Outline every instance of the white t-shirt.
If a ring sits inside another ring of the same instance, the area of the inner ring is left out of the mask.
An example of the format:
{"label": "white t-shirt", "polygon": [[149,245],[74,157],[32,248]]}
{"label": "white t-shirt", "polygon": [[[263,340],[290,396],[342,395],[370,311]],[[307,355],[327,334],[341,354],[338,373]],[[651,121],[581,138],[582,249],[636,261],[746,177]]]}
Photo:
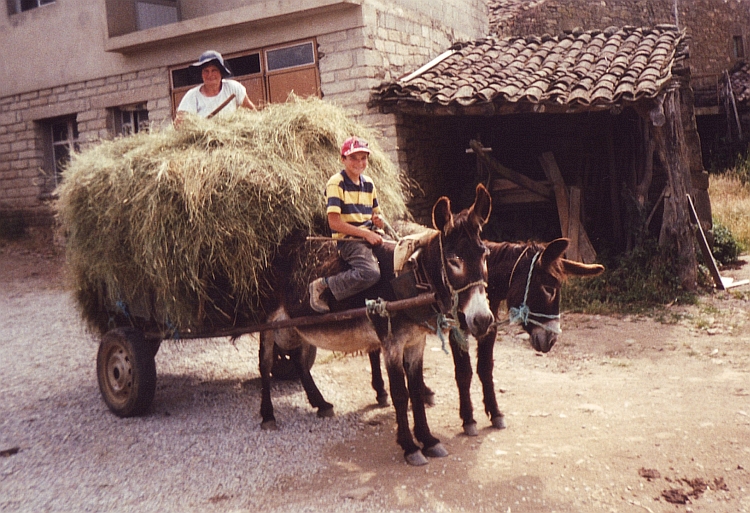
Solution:
{"label": "white t-shirt", "polygon": [[177,110],[193,113],[205,118],[234,93],[235,98],[218,113],[216,115],[226,115],[235,111],[244,101],[247,95],[245,87],[240,83],[234,80],[228,79],[223,79],[221,89],[218,95],[211,97],[207,97],[200,92],[201,85],[195,87],[189,90],[182,99]]}

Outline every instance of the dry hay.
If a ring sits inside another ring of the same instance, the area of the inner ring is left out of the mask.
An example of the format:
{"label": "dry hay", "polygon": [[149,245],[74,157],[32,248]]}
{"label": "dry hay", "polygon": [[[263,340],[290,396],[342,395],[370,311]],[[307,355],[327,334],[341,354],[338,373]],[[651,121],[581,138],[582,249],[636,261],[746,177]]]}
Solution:
{"label": "dry hay", "polygon": [[397,169],[379,147],[373,134],[350,118],[344,110],[317,99],[293,100],[287,103],[270,105],[257,113],[243,109],[230,117],[207,120],[190,116],[176,130],[172,127],[100,143],[74,156],[59,190],[58,216],[67,239],[66,249],[67,263],[79,310],[90,328],[103,333],[116,315],[147,319],[158,326],[205,331],[205,308],[215,306],[217,288],[236,312],[220,311],[224,324],[233,325],[240,310],[251,320],[259,318],[261,295],[267,291],[268,268],[282,240],[294,231],[322,234],[326,231],[324,190],[327,179],[341,168],[338,148],[346,137],[355,134],[370,140],[372,153],[367,174],[374,178],[384,213],[390,220],[407,217],[404,183]]}

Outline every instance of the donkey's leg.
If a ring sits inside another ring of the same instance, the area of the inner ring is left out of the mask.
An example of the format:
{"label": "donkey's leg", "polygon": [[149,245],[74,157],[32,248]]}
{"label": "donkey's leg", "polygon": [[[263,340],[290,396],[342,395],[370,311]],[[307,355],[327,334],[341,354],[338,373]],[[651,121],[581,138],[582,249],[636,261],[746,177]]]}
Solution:
{"label": "donkey's leg", "polygon": [[414,431],[416,439],[423,444],[422,454],[431,457],[443,457],[448,455],[447,451],[437,438],[431,434],[426,417],[424,395],[423,365],[424,343],[406,348],[404,352],[404,366],[406,370],[414,420]]}
{"label": "donkey's leg", "polygon": [[330,417],[334,416],[333,405],[325,400],[316,385],[310,373],[310,368],[307,364],[311,358],[311,353],[315,352],[316,348],[306,343],[302,343],[301,346],[292,353],[292,357],[298,371],[304,389],[311,406],[318,409],[317,413],[318,417]]}
{"label": "donkey's leg", "polygon": [[371,383],[373,388],[376,392],[376,399],[379,407],[383,407],[388,406],[388,395],[386,391],[381,369],[380,358],[380,349],[368,353],[371,366]]}
{"label": "donkey's leg", "polygon": [[493,376],[494,362],[493,354],[496,337],[497,328],[493,327],[483,336],[478,339],[478,346],[477,373],[482,384],[485,409],[486,414],[490,417],[493,427],[499,429],[504,429],[506,426],[503,413],[499,409],[496,398]]}
{"label": "donkey's leg", "polygon": [[413,439],[409,426],[408,412],[409,394],[405,380],[405,372],[403,362],[403,347],[398,347],[391,334],[384,343],[385,364],[389,379],[391,399],[396,410],[397,430],[397,443],[402,447],[407,464],[418,466],[426,464],[427,460]]}
{"label": "donkey's leg", "polygon": [[[368,353],[370,361],[372,373],[372,386],[376,393],[378,406],[383,407],[388,406],[388,395],[385,388],[380,367],[380,350],[378,350]],[[424,387],[424,401],[427,406],[434,406],[435,395],[434,391],[425,384]]]}
{"label": "donkey's leg", "polygon": [[472,371],[469,351],[461,349],[454,337],[452,329],[449,337],[451,350],[454,361],[456,383],[458,388],[460,404],[460,415],[464,432],[468,436],[478,436],[477,424],[473,416],[473,406],[470,395],[470,391],[472,379]]}
{"label": "donkey's leg", "polygon": [[261,428],[265,430],[273,430],[277,429],[271,398],[271,383],[272,385],[271,373],[273,365],[274,356],[273,352],[274,342],[273,332],[270,331],[260,332],[259,364],[259,368],[261,376],[261,415],[262,419]]}

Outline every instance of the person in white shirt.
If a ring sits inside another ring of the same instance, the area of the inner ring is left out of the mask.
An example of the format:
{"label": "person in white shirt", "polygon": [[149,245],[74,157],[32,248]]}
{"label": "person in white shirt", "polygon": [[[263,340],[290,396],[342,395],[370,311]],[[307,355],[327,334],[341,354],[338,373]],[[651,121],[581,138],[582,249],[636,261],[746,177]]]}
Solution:
{"label": "person in white shirt", "polygon": [[175,123],[178,125],[185,113],[191,113],[205,118],[214,115],[227,115],[241,108],[257,109],[247,96],[246,88],[240,83],[229,78],[231,73],[225,64],[222,56],[218,51],[210,50],[203,53],[197,62],[191,65],[200,72],[203,83],[189,90],[182,99],[177,109]]}

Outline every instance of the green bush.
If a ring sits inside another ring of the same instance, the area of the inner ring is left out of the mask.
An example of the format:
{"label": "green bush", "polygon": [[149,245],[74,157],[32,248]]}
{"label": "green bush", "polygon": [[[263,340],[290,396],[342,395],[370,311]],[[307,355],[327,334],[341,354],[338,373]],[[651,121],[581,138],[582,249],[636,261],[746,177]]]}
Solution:
{"label": "green bush", "polygon": [[745,152],[737,157],[734,168],[734,172],[738,177],[743,184],[750,184],[750,149],[747,149]]}
{"label": "green bush", "polygon": [[713,221],[713,228],[714,242],[712,250],[713,257],[719,264],[724,265],[735,263],[737,262],[744,249],[740,243],[734,237],[729,228],[714,218]]}
{"label": "green bush", "polygon": [[660,249],[656,241],[649,239],[628,253],[620,256],[605,264],[606,271],[600,276],[584,279],[573,279],[564,284],[562,295],[562,306],[564,310],[592,313],[635,313],[649,310],[654,307],[677,302],[691,304],[696,301],[696,296],[682,289],[679,278],[676,256],[673,251]]}

